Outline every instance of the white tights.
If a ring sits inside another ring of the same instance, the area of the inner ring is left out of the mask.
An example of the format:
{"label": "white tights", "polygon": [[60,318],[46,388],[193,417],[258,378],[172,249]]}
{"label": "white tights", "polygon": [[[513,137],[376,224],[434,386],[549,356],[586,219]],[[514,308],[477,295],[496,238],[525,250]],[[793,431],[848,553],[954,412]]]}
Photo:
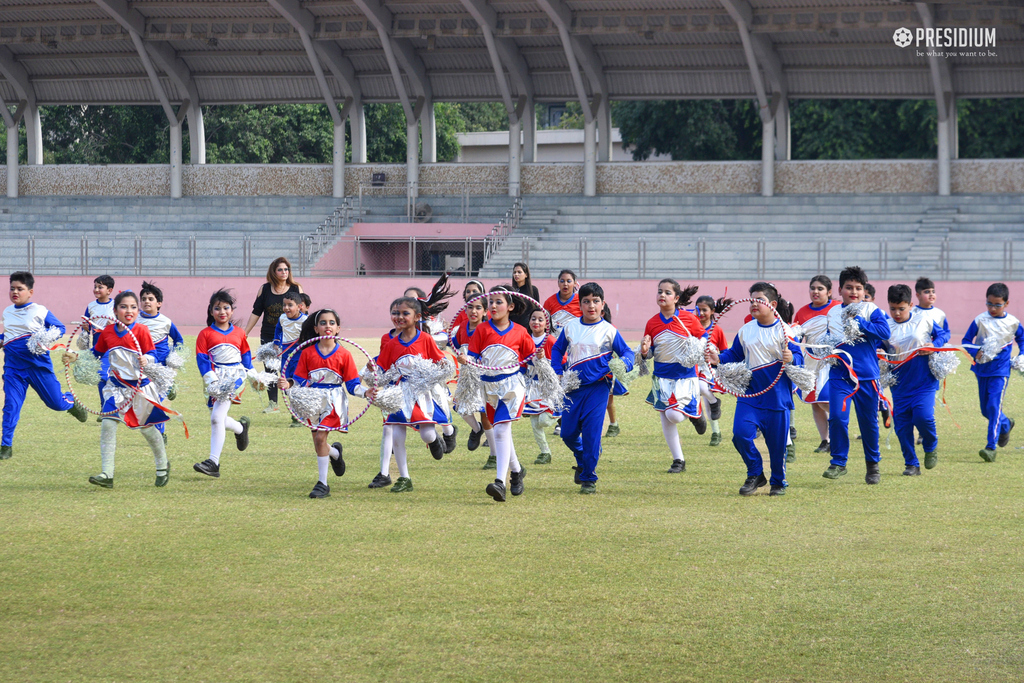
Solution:
{"label": "white tights", "polygon": [[681,447],[678,431],[676,425],[682,422],[686,417],[683,413],[675,410],[669,410],[661,413],[661,422],[664,436],[673,460],[685,460]]}
{"label": "white tights", "polygon": [[493,430],[495,443],[494,447],[496,458],[496,479],[503,481],[510,467],[513,472],[521,472],[521,466],[518,460],[512,439],[511,422],[505,422],[494,425]]}
{"label": "white tights", "polygon": [[[392,436],[392,446],[397,464],[399,469],[399,476],[407,478],[409,477],[406,446],[407,426],[403,425],[390,425]],[[430,443],[438,439],[436,430],[433,424],[421,425],[418,431],[420,436],[424,443]]]}
{"label": "white tights", "polygon": [[225,442],[226,431],[230,431],[236,435],[242,434],[243,429],[242,424],[227,415],[231,405],[231,400],[216,400],[211,410],[211,435],[210,458],[214,463],[219,465],[220,456]]}
{"label": "white tights", "polygon": [[[116,432],[120,422],[115,419],[107,418],[102,420],[100,441],[101,461],[102,472],[106,477],[113,478],[115,465],[116,441]],[[167,458],[162,436],[155,426],[149,426],[139,430],[147,441],[154,456],[155,465],[158,473],[166,474],[167,468]]]}

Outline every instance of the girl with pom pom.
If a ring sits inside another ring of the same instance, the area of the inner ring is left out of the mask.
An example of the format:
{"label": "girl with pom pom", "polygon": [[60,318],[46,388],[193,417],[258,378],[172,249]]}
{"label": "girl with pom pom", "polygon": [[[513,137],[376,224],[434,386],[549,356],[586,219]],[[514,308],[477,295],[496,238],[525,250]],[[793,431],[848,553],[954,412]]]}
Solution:
{"label": "girl with pom pom", "polygon": [[[487,437],[490,454],[482,469],[494,469],[496,465],[496,455],[494,451],[494,443],[493,426],[487,418],[485,405],[481,404],[478,411],[464,412],[459,410],[459,406],[454,407],[472,429],[467,441],[467,450],[474,451],[479,447],[482,435]],[[454,337],[454,345],[457,353],[461,353],[466,351],[475,332],[479,326],[486,318],[486,302],[483,298],[466,306],[457,319],[466,318],[456,329]],[[466,300],[482,293],[482,284],[478,292],[474,281],[466,286],[463,295]]]}
{"label": "girl with pom pom", "polygon": [[[548,402],[539,393],[536,384],[528,385],[527,400],[523,414],[529,416],[533,435],[540,452],[534,463],[538,465],[551,464],[551,453],[544,430],[555,423],[554,412]],[[536,347],[543,347],[545,357],[550,363],[552,350],[556,338],[548,332],[548,318],[543,310],[534,309],[530,315],[529,326],[531,337]]]}
{"label": "girl with pom pom", "polygon": [[[775,314],[776,310],[782,322],[789,323],[793,313],[792,305],[780,296],[775,286],[767,282],[758,282],[750,287],[749,294],[753,301],[750,306],[751,320],[740,329],[731,347],[717,356],[720,364],[744,363],[751,375],[744,397],[738,397],[733,427],[733,443],[747,468],[747,478],[738,493],[745,496],[753,495],[758,489],[770,483],[770,495],[777,496],[786,494],[786,445],[789,432],[790,411],[794,408],[792,396],[794,387],[789,375],[784,373],[771,389],[766,390],[779,374],[780,364],[802,365],[803,357],[800,348],[786,337],[786,329]],[[766,479],[763,472],[763,459],[754,442],[759,430],[763,434],[769,453],[771,477]]]}
{"label": "girl with pom pom", "polygon": [[[122,291],[114,299],[114,312],[118,323],[106,325],[96,338],[92,351],[101,357],[101,389],[104,399],[102,411],[111,415],[103,415],[100,439],[102,472],[89,478],[90,483],[106,489],[113,489],[117,426],[122,422],[131,429],[140,431],[152,450],[156,468],[155,486],[162,487],[168,483],[169,465],[162,436],[155,426],[168,420],[171,413],[160,405],[160,397],[156,387],[145,374],[146,364],[157,364],[153,354],[154,345],[147,327],[137,323],[139,312],[138,297],[131,291]],[[63,362],[68,365],[77,359],[77,353],[64,353]]]}
{"label": "girl with pom pom", "polygon": [[707,428],[707,421],[703,413],[701,398],[701,383],[696,371],[701,340],[707,333],[699,318],[691,312],[682,309],[697,291],[696,285],[683,290],[677,281],[667,278],[659,281],[656,300],[660,311],[647,322],[639,351],[643,358],[653,358],[652,388],[646,400],[660,414],[662,429],[672,460],[668,473],[685,472],[686,468],[676,425],[688,418],[699,434],[703,435]]}
{"label": "girl with pom pom", "polygon": [[[182,346],[184,341],[182,336],[172,321],[165,315],[161,313],[163,298],[163,291],[154,284],[144,281],[140,290],[140,303],[141,309],[138,321],[147,327],[153,340],[154,346],[153,356],[157,363],[166,366],[168,357],[174,348]],[[174,400],[176,396],[176,388],[172,385],[161,399]],[[165,425],[162,423],[156,426],[163,436],[163,440],[166,446],[167,440]]]}
{"label": "girl with pom pom", "polygon": [[526,389],[523,363],[535,353],[536,345],[526,329],[510,321],[510,315],[518,304],[512,296],[504,293],[511,290],[511,286],[499,285],[490,290],[488,301],[489,320],[478,327],[469,341],[468,349],[459,356],[464,364],[472,357],[485,366],[500,367],[521,364],[503,372],[481,371],[482,391],[488,420],[493,424],[493,444],[496,457],[496,479],[484,489],[496,502],[506,502],[505,474],[509,475],[509,492],[514,496],[522,495],[524,488],[523,481],[526,472],[519,462],[512,439],[511,424],[521,418],[526,398]]}
{"label": "girl with pom pom", "polygon": [[[385,417],[385,425],[391,433],[391,444],[400,474],[390,490],[397,493],[413,491],[413,484],[408,469],[406,441],[408,427],[414,427],[427,445],[434,460],[442,459],[446,451],[443,435],[436,430],[438,425],[451,427],[451,420],[448,405],[448,391],[441,382],[423,386],[409,381],[433,369],[425,367],[424,360],[429,364],[452,363],[441,351],[431,336],[419,328],[423,317],[437,315],[439,300],[422,302],[415,297],[402,297],[393,301],[390,307],[395,336],[381,350],[377,360],[378,369],[386,374],[393,369],[397,384],[403,388],[404,400],[401,409]],[[390,452],[386,461],[382,447],[382,469],[377,478],[391,480],[384,468],[389,463]]]}
{"label": "girl with pom pom", "polygon": [[922,350],[927,347],[940,347],[949,341],[949,331],[936,322],[934,318],[913,307],[911,288],[903,283],[888,287],[887,297],[891,316],[889,320],[890,336],[882,344],[882,348],[893,361],[906,361],[894,364],[891,372],[893,377],[892,391],[894,428],[905,459],[905,476],[917,476],[921,474],[915,447],[914,428],[921,434],[925,453],[924,463],[927,470],[937,465],[937,447],[938,443],[934,413],[935,395],[939,387],[939,381],[931,372],[928,357],[934,352]]}
{"label": "girl with pom pom", "polygon": [[[793,322],[801,327],[801,341],[806,344],[818,344],[826,333],[828,312],[834,307],[840,305],[840,300],[832,300],[832,280],[823,274],[814,276],[809,283],[810,303],[798,310]],[[821,440],[814,453],[826,453],[830,452],[829,427],[829,395],[827,386],[830,368],[828,363],[805,356],[805,366],[817,375],[814,389],[808,393],[798,389],[798,395],[803,402],[812,406],[812,415]]]}
{"label": "girl with pom pom", "polygon": [[[724,350],[728,345],[727,339],[723,330],[714,320],[715,314],[721,313],[733,300],[723,298],[716,300],[711,296],[705,295],[697,298],[695,312],[705,330],[708,344],[713,344],[718,351]],[[706,366],[698,365],[697,374],[700,381],[700,388],[705,406],[709,413],[709,420],[712,431],[709,447],[718,447],[721,442],[721,434],[719,422],[721,415],[721,399],[713,393],[715,382],[713,377],[706,371]]]}
{"label": "girl with pom pom", "polygon": [[30,340],[51,329],[57,339],[65,333],[65,327],[45,306],[31,301],[34,289],[34,278],[31,273],[21,271],[10,274],[10,305],[3,314],[4,331],[0,336],[0,344],[4,352],[3,386],[4,396],[0,461],[13,456],[13,440],[28,387],[32,387],[49,409],[61,412],[67,411],[82,423],[88,419],[87,411],[75,403],[72,394],[63,392],[54,372],[48,349],[34,348]]}
{"label": "girl with pom pom", "polygon": [[[1007,312],[1009,289],[1004,283],[993,283],[986,291],[986,312],[976,317],[962,340],[962,344],[972,353],[976,362],[971,368],[977,377],[982,415],[988,420],[987,440],[985,447],[978,452],[985,462],[994,462],[997,454],[996,448],[1006,446],[1015,423],[1002,412],[1002,400],[1009,378],[1011,367],[1012,345],[1016,341],[1019,353],[1024,353],[1024,327],[1017,318]],[[1013,366],[1022,370],[1019,354]]]}
{"label": "girl with pom pom", "polygon": [[[338,442],[328,445],[330,431],[348,432],[348,399],[346,393],[373,400],[376,390],[362,387],[353,356],[333,338],[326,338],[308,346],[299,354],[292,380],[283,377],[278,383],[279,389],[287,392],[293,385],[315,390],[313,411],[318,429],[311,429],[318,467],[318,480],[308,497],[315,499],[328,497],[331,492],[326,478],[329,464],[336,476],[341,477],[345,472],[342,443]],[[338,314],[333,309],[322,309],[309,316],[304,323],[297,343],[301,344],[318,337],[339,335],[340,321]]]}
{"label": "girl with pom pom", "polygon": [[249,418],[243,416],[237,421],[230,417],[228,413],[234,399],[242,393],[247,375],[252,368],[251,352],[244,331],[233,323],[232,318],[235,308],[235,300],[228,290],[220,289],[211,296],[208,307],[207,327],[200,332],[196,341],[196,363],[205,385],[208,396],[208,405],[211,410],[211,441],[209,458],[192,466],[196,472],[215,478],[220,476],[219,463],[227,431],[231,431],[235,436],[238,451],[245,451],[249,442]]}

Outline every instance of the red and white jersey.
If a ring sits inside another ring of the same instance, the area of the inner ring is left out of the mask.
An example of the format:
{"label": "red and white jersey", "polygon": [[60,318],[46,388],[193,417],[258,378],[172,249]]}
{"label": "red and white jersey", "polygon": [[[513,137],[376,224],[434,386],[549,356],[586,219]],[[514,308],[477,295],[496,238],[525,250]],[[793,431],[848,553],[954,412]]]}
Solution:
{"label": "red and white jersey", "polygon": [[[517,364],[535,354],[536,346],[532,338],[525,328],[515,323],[509,323],[509,327],[499,331],[492,322],[488,321],[477,327],[469,343],[468,353],[479,359],[484,366],[501,367]],[[504,373],[516,373],[519,368],[512,368]]]}
{"label": "red and white jersey", "polygon": [[466,318],[456,329],[454,339],[454,345],[456,350],[462,350],[468,347],[470,341],[473,336],[475,331],[479,329],[485,322],[481,322],[477,327],[472,330],[469,330],[469,322]]}
{"label": "red and white jersey", "polygon": [[578,292],[574,292],[569,300],[564,302],[560,299],[558,293],[554,294],[545,301],[544,308],[550,315],[552,330],[556,333],[560,331],[562,327],[573,319],[578,319],[582,317],[582,314],[579,302]]}
{"label": "red and white jersey", "polygon": [[545,357],[550,361],[552,354],[552,349],[556,339],[555,335],[548,334],[537,337],[530,336],[536,346],[543,346]]}
{"label": "red and white jersey", "polygon": [[645,326],[644,334],[652,339],[650,354],[654,361],[654,374],[659,377],[670,379],[683,379],[695,376],[694,368],[682,365],[681,360],[685,350],[685,345],[690,337],[700,339],[705,335],[705,329],[696,315],[688,311],[681,310],[674,316],[666,318],[660,312],[651,318]]}
{"label": "red and white jersey", "polygon": [[801,308],[794,316],[793,323],[800,325],[803,334],[802,339],[803,343],[814,344],[818,343],[827,330],[827,316],[830,309],[840,304],[840,300],[832,300],[820,308],[816,308],[809,304]]}
{"label": "red and white jersey", "polygon": [[122,380],[135,382],[141,378],[140,366],[138,352],[151,353],[155,348],[148,328],[144,325],[135,322],[127,329],[119,324],[109,324],[99,333],[93,351],[101,356],[101,377],[106,379],[113,375]]}
{"label": "red and white jersey", "polygon": [[382,371],[386,371],[397,365],[402,370],[404,358],[421,357],[435,362],[442,361],[445,357],[431,336],[418,329],[416,335],[410,342],[404,342],[398,334],[383,346],[377,360],[377,364]]}
{"label": "red and white jersey", "polygon": [[251,353],[244,330],[233,325],[226,331],[213,326],[206,327],[198,335],[195,348],[197,365],[202,375],[221,366],[232,366],[243,364],[247,367],[251,367]]}
{"label": "red and white jersey", "polygon": [[295,379],[305,386],[322,387],[331,387],[341,385],[347,385],[354,380],[358,386],[359,375],[355,362],[350,352],[339,344],[327,356],[321,353],[316,343],[304,348],[299,358],[294,375]]}
{"label": "red and white jersey", "polygon": [[729,345],[727,338],[722,328],[715,323],[712,323],[709,327],[705,328],[708,336],[709,343],[714,344],[719,351],[725,350]]}

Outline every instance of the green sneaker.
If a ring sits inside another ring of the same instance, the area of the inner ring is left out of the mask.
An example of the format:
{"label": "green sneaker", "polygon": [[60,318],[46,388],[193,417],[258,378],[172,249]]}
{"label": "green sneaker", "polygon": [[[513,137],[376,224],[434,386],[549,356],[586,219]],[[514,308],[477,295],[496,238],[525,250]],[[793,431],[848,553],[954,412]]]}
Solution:
{"label": "green sneaker", "polygon": [[996,462],[997,451],[984,448],[979,451],[980,457],[986,462]]}
{"label": "green sneaker", "polygon": [[103,488],[112,489],[114,485],[114,481],[112,477],[108,477],[102,473],[101,474],[92,476],[89,479],[89,483],[99,486]]}
{"label": "green sneaker", "polygon": [[938,458],[936,450],[931,452],[925,452],[924,464],[926,469],[932,469],[936,467]]}
{"label": "green sneaker", "polygon": [[289,424],[289,428],[293,428],[306,427],[305,425],[293,416],[291,418],[291,423]]}
{"label": "green sneaker", "polygon": [[795,451],[795,445],[789,444],[786,448],[786,462],[791,463],[795,462],[796,458]]}
{"label": "green sneaker", "polygon": [[80,422],[84,423],[88,421],[88,412],[78,401],[74,401],[73,406],[68,411],[68,413]]}
{"label": "green sneaker", "polygon": [[722,440],[722,436],[720,432],[713,432],[711,436],[711,440],[710,441],[709,446],[716,447],[720,445]]}
{"label": "green sneaker", "polygon": [[822,476],[827,479],[837,479],[847,473],[847,470],[845,466],[830,465],[825,471]]}
{"label": "green sneaker", "polygon": [[261,411],[265,414],[275,414],[280,412],[278,405],[278,403],[274,401],[270,401],[266,407]]}
{"label": "green sneaker", "polygon": [[5,460],[11,458],[13,454],[12,446],[0,446],[0,460]]}
{"label": "green sneaker", "polygon": [[591,482],[582,483],[579,493],[584,495],[596,493],[596,484]]}
{"label": "green sneaker", "polygon": [[540,453],[537,457],[534,463],[538,465],[549,464],[551,463],[551,453]]}
{"label": "green sneaker", "polygon": [[484,470],[492,469],[496,469],[496,455],[490,455],[482,468]]}
{"label": "green sneaker", "polygon": [[616,424],[609,424],[608,428],[605,434],[605,437],[614,437],[620,435],[620,427]]}
{"label": "green sneaker", "polygon": [[177,390],[175,385],[172,385],[169,389],[167,393],[167,400],[171,401],[175,400],[177,395]]}
{"label": "green sneaker", "polygon": [[168,469],[163,470],[164,474],[160,474],[161,470],[157,471],[155,482],[155,487],[162,487],[166,486],[169,480],[169,472],[170,468],[168,464]]}
{"label": "green sneaker", "polygon": [[390,492],[405,492],[413,490],[413,484],[410,478],[406,477],[398,477],[395,483],[390,490]]}

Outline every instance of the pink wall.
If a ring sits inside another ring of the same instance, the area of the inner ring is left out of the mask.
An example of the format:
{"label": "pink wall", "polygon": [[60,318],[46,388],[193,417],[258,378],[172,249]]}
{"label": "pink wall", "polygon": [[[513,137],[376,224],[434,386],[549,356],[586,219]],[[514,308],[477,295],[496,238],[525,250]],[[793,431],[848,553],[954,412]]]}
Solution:
{"label": "pink wall", "polygon": [[[428,291],[434,282],[428,278],[321,278],[312,277],[299,280],[313,300],[314,308],[325,306],[337,308],[344,327],[356,336],[373,336],[390,328],[388,304],[409,286],[418,286]],[[154,279],[165,293],[164,311],[184,332],[193,333],[205,324],[206,309],[210,294],[221,287],[231,288],[239,302],[237,319],[244,323],[249,317],[253,300],[265,279],[256,277],[165,277]],[[617,328],[636,334],[657,311],[655,302],[656,280],[610,280],[601,280]],[[39,276],[36,281],[34,299],[45,305],[67,325],[79,319],[91,297],[92,278],[88,276]],[[938,306],[946,312],[956,343],[978,313],[984,312],[985,292],[989,282],[940,282],[936,283],[938,293]],[[718,297],[727,293],[734,298],[745,297],[750,281],[695,281],[681,278],[682,284],[699,284],[701,293]],[[798,307],[808,302],[806,281],[775,281],[781,293]],[[1011,313],[1024,318],[1024,307],[1015,308],[1015,299],[1024,295],[1024,281],[1007,282],[1011,292]],[[115,275],[118,290],[140,288],[143,277]],[[744,313],[734,310],[727,314],[722,326],[732,333],[740,326]],[[553,280],[537,282],[543,300],[556,291]],[[883,301],[887,287],[896,281],[874,282]],[[462,306],[457,297],[449,309],[452,314]],[[486,287],[501,283],[497,280],[486,280]],[[460,279],[454,282],[461,289],[466,280]]]}
{"label": "pink wall", "polygon": [[496,225],[492,223],[474,224],[468,223],[387,223],[357,222],[347,231],[346,235],[381,237],[385,236],[402,238],[415,237],[480,237],[489,235]]}
{"label": "pink wall", "polygon": [[[338,240],[324,256],[320,258],[313,270],[313,275],[334,276],[341,274],[354,275],[355,269],[361,264],[370,274],[389,274],[409,269],[409,259],[408,238],[450,238],[457,240],[469,237],[485,237],[491,233],[494,224],[446,223],[416,224],[402,223],[364,223],[355,223],[348,232]],[[395,237],[397,242],[364,241],[360,245],[359,264],[354,263],[354,237],[380,238]]]}

